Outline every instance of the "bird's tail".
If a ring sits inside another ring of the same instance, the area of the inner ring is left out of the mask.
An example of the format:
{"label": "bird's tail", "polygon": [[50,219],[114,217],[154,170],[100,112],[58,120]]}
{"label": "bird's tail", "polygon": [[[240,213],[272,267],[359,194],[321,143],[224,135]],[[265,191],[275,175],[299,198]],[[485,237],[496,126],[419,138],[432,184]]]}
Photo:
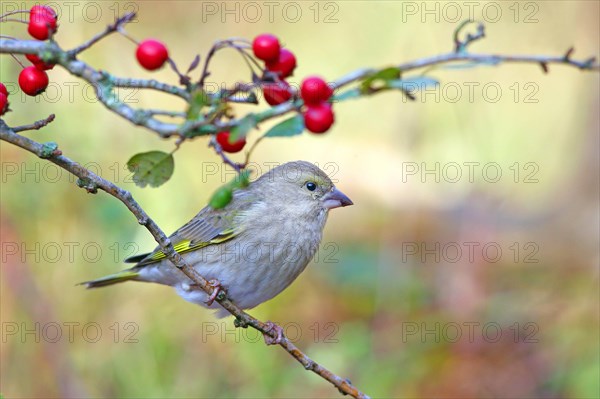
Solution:
{"label": "bird's tail", "polygon": [[120,272],[100,278],[98,279],[80,283],[79,285],[86,285],[86,289],[103,287],[131,280],[135,280],[139,275],[137,271],[129,269],[130,270],[124,270]]}

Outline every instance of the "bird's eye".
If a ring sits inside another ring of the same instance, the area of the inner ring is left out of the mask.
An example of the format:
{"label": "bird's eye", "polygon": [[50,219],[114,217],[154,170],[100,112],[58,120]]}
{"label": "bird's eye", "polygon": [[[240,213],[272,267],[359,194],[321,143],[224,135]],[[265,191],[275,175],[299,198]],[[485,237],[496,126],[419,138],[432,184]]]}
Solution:
{"label": "bird's eye", "polygon": [[312,182],[307,182],[306,184],[306,188],[310,191],[314,191],[317,187],[316,183]]}

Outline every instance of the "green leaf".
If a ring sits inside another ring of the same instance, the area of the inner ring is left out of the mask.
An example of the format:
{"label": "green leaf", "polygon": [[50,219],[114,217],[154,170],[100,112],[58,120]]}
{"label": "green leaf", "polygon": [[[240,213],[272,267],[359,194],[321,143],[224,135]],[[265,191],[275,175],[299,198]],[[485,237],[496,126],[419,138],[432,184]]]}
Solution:
{"label": "green leaf", "polygon": [[351,99],[358,98],[362,95],[361,90],[358,88],[354,88],[346,91],[340,94],[338,94],[333,97],[333,102],[339,101],[339,102]]}
{"label": "green leaf", "polygon": [[249,179],[251,171],[246,169],[242,171],[232,180],[217,189],[210,199],[209,204],[213,209],[220,209],[226,206],[232,200],[233,196],[233,190],[247,187],[250,184]]}
{"label": "green leaf", "polygon": [[256,126],[256,117],[252,114],[248,114],[240,120],[236,126],[231,129],[230,141],[235,142],[242,138],[245,138],[248,132]]}
{"label": "green leaf", "polygon": [[168,154],[160,151],[150,151],[152,152],[140,153],[135,155],[129,160],[127,164],[129,171],[133,172],[133,179],[136,185],[143,188],[147,185],[153,187],[157,187],[169,180],[173,173],[174,167],[174,160],[172,154]]}
{"label": "green leaf", "polygon": [[232,189],[243,188],[247,187],[249,184],[249,179],[251,171],[246,169],[247,170],[244,170],[231,182],[229,184]]}
{"label": "green leaf", "polygon": [[298,114],[295,116],[285,120],[274,126],[268,130],[264,137],[289,137],[301,134],[304,130],[304,120],[302,115]]}
{"label": "green leaf", "polygon": [[361,93],[365,94],[377,88],[374,84],[381,82],[385,88],[387,86],[387,82],[391,80],[398,80],[401,76],[401,70],[397,67],[388,67],[373,74],[368,77],[362,82],[360,87]]}
{"label": "green leaf", "polygon": [[225,185],[218,188],[213,194],[210,199],[209,204],[213,209],[220,209],[225,207],[232,199],[232,189],[229,185]]}
{"label": "green leaf", "polygon": [[208,105],[210,105],[211,101],[210,97],[202,88],[195,90],[192,94],[189,107],[187,111],[186,119],[191,120],[195,120],[200,117],[202,108]]}

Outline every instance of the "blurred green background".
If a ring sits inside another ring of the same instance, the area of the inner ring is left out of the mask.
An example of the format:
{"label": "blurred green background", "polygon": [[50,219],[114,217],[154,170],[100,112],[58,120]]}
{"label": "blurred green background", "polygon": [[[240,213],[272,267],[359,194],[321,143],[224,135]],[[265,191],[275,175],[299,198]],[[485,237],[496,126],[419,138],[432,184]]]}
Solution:
{"label": "blurred green background", "polygon": [[[279,323],[306,353],[374,397],[599,398],[599,74],[551,64],[548,75],[537,65],[511,65],[470,69],[439,69],[428,73],[443,83],[410,103],[397,91],[337,105],[335,126],[328,134],[266,140],[252,156],[257,168],[265,171],[270,163],[302,159],[319,163],[356,205],[331,212],[318,258],[288,290],[249,313]],[[154,248],[153,240],[117,200],[103,193],[88,195],[66,173],[2,141],[1,145],[1,320],[2,324],[0,392],[7,398],[52,397],[337,397],[337,391],[277,348],[265,346],[254,330],[235,330],[231,318],[218,320],[208,311],[179,299],[168,287],[130,283],[90,292],[74,284],[122,269],[122,258]],[[273,32],[296,54],[299,64],[292,84],[315,72],[331,80],[363,66],[386,66],[451,50],[452,33],[458,22],[471,16],[486,23],[488,38],[472,45],[472,52],[561,55],[573,45],[579,58],[599,55],[599,2],[445,2],[356,1],[340,2],[178,2],[52,2],[61,12],[58,44],[69,49],[103,29],[120,12],[138,10],[138,22],[126,28],[136,38],[156,37],[168,44],[173,59],[184,69],[197,53],[204,55],[216,39]],[[205,204],[213,190],[231,176],[201,138],[185,144],[177,154],[175,176],[159,189],[140,189],[132,184],[124,163],[136,152],[173,149],[173,144],[120,119],[95,101],[91,88],[57,67],[49,73],[51,85],[42,98],[26,98],[15,88],[19,67],[9,56],[1,56],[1,80],[10,88],[12,112],[4,118],[9,125],[26,124],[55,112],[57,119],[50,127],[25,134],[39,141],[57,141],[64,153],[127,189],[167,233],[189,220]],[[155,74],[140,69],[134,58],[134,45],[115,34],[80,56],[94,66],[120,75],[177,82],[173,73],[166,68]],[[222,51],[214,61],[210,82],[218,86],[250,78],[244,65],[234,51]],[[182,110],[183,104],[157,92],[122,92],[133,106]],[[26,38],[25,24],[2,23],[1,34]],[[2,1],[2,12],[31,7],[29,3]]]}

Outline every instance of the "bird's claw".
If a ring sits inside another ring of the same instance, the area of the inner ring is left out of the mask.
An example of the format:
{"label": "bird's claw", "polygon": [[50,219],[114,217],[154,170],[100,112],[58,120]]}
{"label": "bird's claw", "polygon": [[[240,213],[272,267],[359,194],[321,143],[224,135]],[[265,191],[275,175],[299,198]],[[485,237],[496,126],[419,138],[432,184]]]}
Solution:
{"label": "bird's claw", "polygon": [[275,323],[271,322],[272,321],[268,321],[264,324],[266,324],[266,331],[269,332],[273,330],[275,331],[276,336],[275,338],[270,335],[266,333],[262,333],[266,344],[269,345],[279,344],[282,342],[283,338],[283,328]]}
{"label": "bird's claw", "polygon": [[213,290],[207,301],[205,302],[207,306],[211,306],[221,291],[222,285],[221,287],[221,283],[218,280],[214,279],[208,282],[211,287],[213,287]]}

